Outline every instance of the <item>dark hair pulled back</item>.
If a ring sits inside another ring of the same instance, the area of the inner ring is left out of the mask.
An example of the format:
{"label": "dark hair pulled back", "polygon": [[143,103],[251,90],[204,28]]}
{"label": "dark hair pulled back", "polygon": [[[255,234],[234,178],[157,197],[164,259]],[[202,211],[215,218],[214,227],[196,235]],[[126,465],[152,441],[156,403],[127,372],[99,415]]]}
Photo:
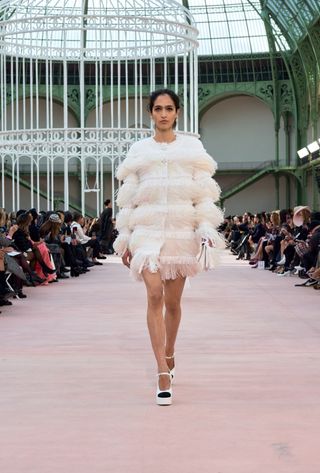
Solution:
{"label": "dark hair pulled back", "polygon": [[162,95],[169,95],[173,102],[174,102],[175,108],[177,111],[180,107],[180,100],[177,94],[171,90],[169,89],[163,88],[165,89],[159,89],[154,91],[150,94],[149,99],[148,109],[150,113],[152,112],[154,105],[155,102],[158,97]]}

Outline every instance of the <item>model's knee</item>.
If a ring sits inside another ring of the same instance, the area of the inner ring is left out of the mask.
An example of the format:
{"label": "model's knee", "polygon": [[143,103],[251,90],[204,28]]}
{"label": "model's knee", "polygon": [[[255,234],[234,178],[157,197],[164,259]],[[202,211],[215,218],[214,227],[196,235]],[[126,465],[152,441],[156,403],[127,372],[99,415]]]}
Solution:
{"label": "model's knee", "polygon": [[162,305],[163,303],[163,292],[160,290],[152,290],[148,292],[148,302],[149,306],[154,307],[158,307]]}
{"label": "model's knee", "polygon": [[175,315],[179,315],[181,310],[180,301],[166,301],[165,304],[166,311],[170,314]]}

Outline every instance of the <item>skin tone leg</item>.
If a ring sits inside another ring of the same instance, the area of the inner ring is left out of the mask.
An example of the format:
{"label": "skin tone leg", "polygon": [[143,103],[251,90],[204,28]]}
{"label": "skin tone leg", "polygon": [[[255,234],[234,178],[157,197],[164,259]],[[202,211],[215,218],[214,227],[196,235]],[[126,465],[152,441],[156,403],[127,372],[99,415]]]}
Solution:
{"label": "skin tone leg", "polygon": [[[174,352],[174,348],[180,322],[181,318],[181,308],[180,303],[185,283],[185,278],[178,278],[175,280],[170,280],[162,282],[159,273],[151,273],[145,269],[142,274],[146,286],[148,303],[147,317],[147,321],[151,342],[158,366],[158,372],[165,371],[174,367],[174,360],[166,360],[165,356],[171,356]],[[160,376],[159,383],[160,389],[166,389],[170,387],[170,379],[166,376]],[[163,306],[165,303],[165,319],[163,316]]]}
{"label": "skin tone leg", "polygon": [[[174,352],[175,343],[178,331],[181,318],[181,299],[185,283],[185,278],[178,278],[174,280],[169,280],[165,281],[164,286],[165,312],[166,341],[166,356],[172,356]],[[174,367],[174,359],[168,359],[167,363],[170,370]]]}
{"label": "skin tone leg", "polygon": [[[148,305],[147,310],[147,322],[152,346],[158,366],[158,372],[169,372],[168,365],[166,360],[165,345],[166,329],[163,314],[164,297],[163,288],[163,284],[159,272],[155,273],[151,273],[147,270],[143,270],[142,275],[146,286],[147,294],[147,301]],[[159,377],[159,386],[161,390],[164,390],[170,388],[170,378],[164,375]]]}

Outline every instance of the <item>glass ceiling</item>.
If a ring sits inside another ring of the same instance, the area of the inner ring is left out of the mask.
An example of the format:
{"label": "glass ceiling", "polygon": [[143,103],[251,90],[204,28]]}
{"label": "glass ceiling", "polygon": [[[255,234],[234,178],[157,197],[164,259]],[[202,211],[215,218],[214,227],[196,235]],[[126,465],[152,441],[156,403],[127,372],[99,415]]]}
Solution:
{"label": "glass ceiling", "polygon": [[277,50],[290,50],[289,44],[285,37],[292,39],[291,46],[306,33],[308,25],[320,17],[320,0],[314,0],[183,0],[179,0],[183,5],[188,7],[195,20],[199,33],[199,55],[208,55],[213,56],[262,53],[270,51],[264,22],[261,17],[262,5],[265,13],[270,14],[272,18],[271,23]]}
{"label": "glass ceiling", "polygon": [[269,52],[269,47],[264,23],[258,12],[262,9],[259,1],[237,0],[188,0],[189,8],[195,20],[199,33],[199,55],[208,55],[212,56],[221,55],[248,54],[265,52]]}

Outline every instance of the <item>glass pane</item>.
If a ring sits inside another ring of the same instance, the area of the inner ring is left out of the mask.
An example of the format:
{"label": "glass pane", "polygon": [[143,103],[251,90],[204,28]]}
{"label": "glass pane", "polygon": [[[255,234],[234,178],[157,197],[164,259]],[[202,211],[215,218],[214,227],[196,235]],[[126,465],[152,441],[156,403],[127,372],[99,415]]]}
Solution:
{"label": "glass pane", "polygon": [[210,25],[212,37],[214,38],[221,37],[219,38],[224,37],[228,38],[229,36],[229,31],[227,23],[211,23]]}
{"label": "glass pane", "polygon": [[250,38],[251,42],[252,52],[255,53],[261,52],[265,51],[265,52],[269,51],[269,46],[268,41],[266,37],[252,37]]}
{"label": "glass pane", "polygon": [[231,37],[239,37],[243,36],[248,37],[248,34],[246,22],[240,21],[238,22],[229,22],[229,26],[230,34]]}
{"label": "glass pane", "polygon": [[260,23],[262,22],[258,20],[252,20],[247,22],[248,26],[249,36],[265,35],[265,29],[264,24]]}
{"label": "glass pane", "polygon": [[242,53],[250,53],[251,51],[251,47],[250,43],[249,38],[246,38],[242,37],[240,38],[232,38],[231,40],[233,52]]}
{"label": "glass pane", "polygon": [[222,39],[216,39],[212,40],[213,48],[213,54],[216,55],[226,54],[230,54],[232,53],[230,39],[228,38],[224,38]]}

